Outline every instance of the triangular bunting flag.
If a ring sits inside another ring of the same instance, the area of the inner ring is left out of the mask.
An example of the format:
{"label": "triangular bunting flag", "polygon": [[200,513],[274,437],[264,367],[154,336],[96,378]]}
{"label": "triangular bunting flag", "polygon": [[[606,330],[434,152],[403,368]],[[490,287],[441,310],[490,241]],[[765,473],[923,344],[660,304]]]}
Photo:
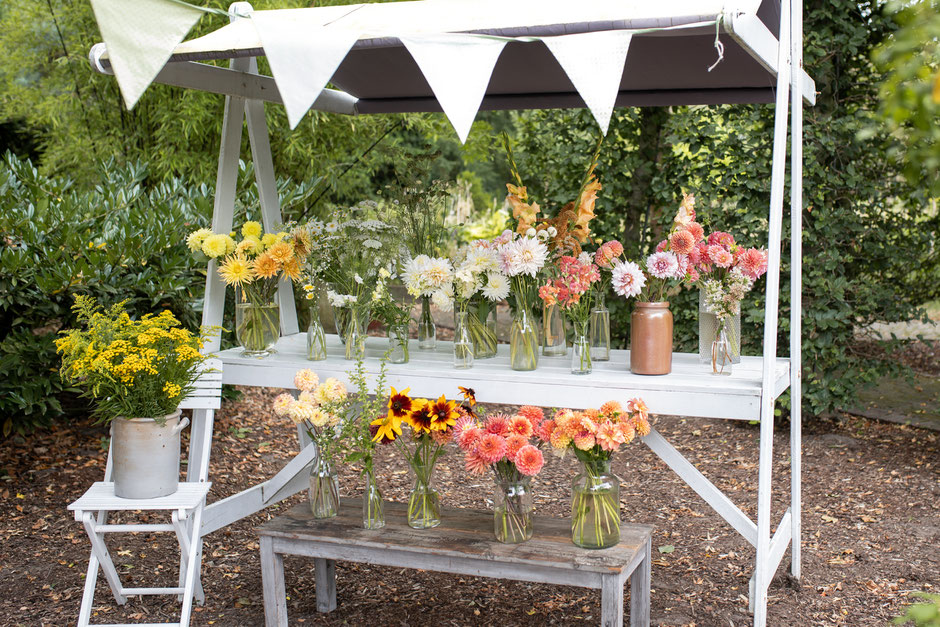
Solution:
{"label": "triangular bunting flag", "polygon": [[606,135],[622,77],[627,53],[633,35],[630,31],[615,30],[543,38],[542,40],[553,54],[594,116],[602,131]]}
{"label": "triangular bunting flag", "polygon": [[166,63],[175,48],[203,14],[202,10],[167,0],[136,0],[132,3],[125,0],[90,0],[102,36],[107,46],[107,53],[127,108],[132,109],[140,97]]}
{"label": "triangular bunting flag", "polygon": [[504,41],[461,34],[427,36],[408,36],[400,38],[421,70],[462,143],[465,142],[486,91],[493,69],[504,46]]}
{"label": "triangular bunting flag", "polygon": [[252,14],[252,20],[260,37],[292,129],[298,124],[323,90],[358,38],[359,33],[335,27],[323,27],[324,17],[307,16],[301,11],[257,11]]}

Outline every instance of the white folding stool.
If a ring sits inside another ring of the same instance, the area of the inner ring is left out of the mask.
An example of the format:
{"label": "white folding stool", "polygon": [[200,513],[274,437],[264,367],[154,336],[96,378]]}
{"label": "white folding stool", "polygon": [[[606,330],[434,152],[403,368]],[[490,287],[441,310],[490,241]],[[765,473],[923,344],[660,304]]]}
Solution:
{"label": "white folding stool", "polygon": [[[93,625],[90,621],[99,566],[103,572],[117,603],[124,606],[127,596],[173,594],[182,602],[180,621],[176,623],[156,623],[162,625],[177,625],[184,627],[189,625],[194,599],[201,603],[204,599],[198,570],[201,550],[201,522],[207,494],[211,486],[201,468],[188,467],[186,482],[180,482],[178,490],[172,495],[148,499],[128,499],[115,496],[114,485],[111,481],[112,461],[110,448],[104,481],[95,483],[83,496],[67,507],[75,513],[75,519],[83,523],[92,545],[80,612],[77,624],[81,627]],[[104,539],[105,533],[137,533],[142,532],[175,532],[180,548],[179,586],[158,588],[127,588],[122,585]],[[208,360],[205,365],[206,370],[196,383],[193,394],[181,402],[180,408],[199,410],[197,414],[210,413],[220,407],[222,380],[220,360]],[[162,511],[170,513],[171,522],[151,524],[107,524],[110,511]],[[191,448],[205,443],[201,433],[196,433],[190,444]],[[153,624],[132,623],[126,626],[140,627]],[[190,459],[207,456],[191,452]],[[123,627],[108,622],[109,627]]]}

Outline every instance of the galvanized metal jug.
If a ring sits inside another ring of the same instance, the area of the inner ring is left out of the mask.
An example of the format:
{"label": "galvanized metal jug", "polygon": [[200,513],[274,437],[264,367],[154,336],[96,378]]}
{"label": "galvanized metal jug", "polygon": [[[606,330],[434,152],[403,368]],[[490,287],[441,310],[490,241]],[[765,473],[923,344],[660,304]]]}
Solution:
{"label": "galvanized metal jug", "polygon": [[180,457],[180,432],[190,423],[188,418],[180,419],[180,409],[166,417],[163,425],[153,418],[117,418],[111,422],[112,473],[116,496],[124,498],[147,499],[173,494],[178,490]]}

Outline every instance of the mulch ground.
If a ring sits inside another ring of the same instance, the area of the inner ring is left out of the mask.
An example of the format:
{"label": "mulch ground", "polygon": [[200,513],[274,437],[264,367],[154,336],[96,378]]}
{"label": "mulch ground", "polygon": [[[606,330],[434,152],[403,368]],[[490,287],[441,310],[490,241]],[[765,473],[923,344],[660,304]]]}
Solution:
{"label": "mulch ground", "polygon": [[[787,556],[770,589],[769,620],[770,625],[881,625],[902,612],[911,590],[940,591],[940,438],[937,433],[850,417],[811,421],[804,431],[803,578],[796,582],[786,575]],[[90,546],[82,529],[65,507],[103,474],[105,454],[100,426],[61,426],[27,440],[9,441],[0,450],[0,515],[0,574],[4,583],[0,612],[8,625],[62,625],[75,623]],[[734,626],[750,624],[746,594],[755,551],[639,442],[615,459],[614,470],[622,479],[623,519],[655,525],[652,612],[654,625]],[[330,615],[316,614],[312,562],[299,558],[286,559],[291,625],[461,625],[596,624],[599,620],[599,592],[580,589],[337,563],[338,609]],[[273,475],[290,457],[296,443],[296,431],[266,410],[274,391],[247,390],[240,401],[226,403],[217,418],[211,470],[212,500],[234,493]],[[260,625],[264,622],[257,539],[252,529],[305,496],[299,495],[206,537],[203,578],[208,601],[194,612],[193,625]],[[756,515],[757,426],[727,421],[659,417],[655,426],[752,517]],[[110,547],[126,585],[175,585],[175,542],[166,534],[112,535]],[[132,598],[123,609],[115,604],[100,576],[94,619],[103,622],[153,622],[175,619],[179,606],[167,597]],[[487,508],[492,486],[463,472],[458,454],[451,452],[438,464],[438,486],[447,507]],[[576,473],[574,460],[551,458],[534,485],[538,513],[567,517],[570,479]],[[381,450],[379,465],[386,499],[405,501],[411,483],[406,466],[390,447]],[[775,521],[783,512],[789,491],[788,429],[784,424],[775,436]],[[355,496],[361,487],[354,468],[342,470],[342,494]]]}

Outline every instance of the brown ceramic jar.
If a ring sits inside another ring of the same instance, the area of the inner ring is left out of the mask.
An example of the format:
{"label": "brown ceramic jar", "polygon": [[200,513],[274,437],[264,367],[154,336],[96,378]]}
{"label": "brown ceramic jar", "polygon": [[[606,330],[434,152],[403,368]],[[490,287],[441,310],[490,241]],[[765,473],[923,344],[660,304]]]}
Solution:
{"label": "brown ceramic jar", "polygon": [[631,334],[630,369],[634,374],[649,375],[663,375],[671,372],[673,344],[673,319],[668,302],[637,302],[631,317]]}

